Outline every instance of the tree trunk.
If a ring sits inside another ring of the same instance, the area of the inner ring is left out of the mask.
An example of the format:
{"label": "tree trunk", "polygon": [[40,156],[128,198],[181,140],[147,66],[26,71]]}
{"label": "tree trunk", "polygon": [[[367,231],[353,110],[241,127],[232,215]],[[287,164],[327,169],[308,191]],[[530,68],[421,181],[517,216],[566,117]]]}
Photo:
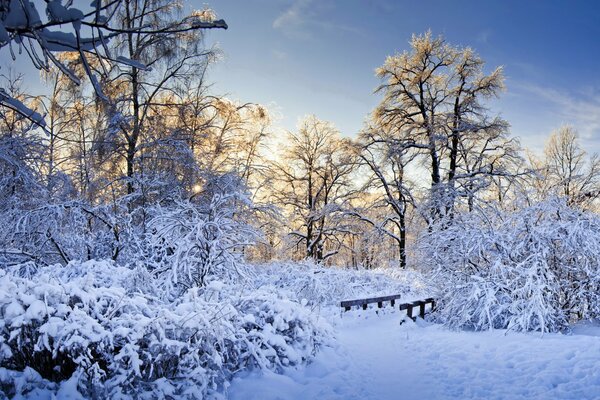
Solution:
{"label": "tree trunk", "polygon": [[405,215],[403,214],[399,216],[399,228],[400,230],[399,234],[400,238],[399,243],[399,254],[400,268],[405,269],[407,264],[406,257],[406,226]]}

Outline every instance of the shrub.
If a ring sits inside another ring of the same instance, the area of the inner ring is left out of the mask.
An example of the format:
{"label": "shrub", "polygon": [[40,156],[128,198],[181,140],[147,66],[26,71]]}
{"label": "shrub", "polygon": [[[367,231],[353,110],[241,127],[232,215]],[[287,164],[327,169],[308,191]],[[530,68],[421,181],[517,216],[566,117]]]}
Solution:
{"label": "shrub", "polygon": [[238,287],[212,281],[204,288],[193,288],[171,303],[155,295],[155,283],[145,270],[119,267],[110,262],[90,261],[50,267],[19,266],[0,272],[0,387],[9,396],[31,394],[42,389],[53,394],[69,388],[88,398],[163,398],[170,396],[185,398],[200,398],[223,391],[232,375],[245,368],[260,368],[276,370],[310,360],[319,346],[327,341],[331,334],[327,324],[318,320],[303,306],[280,295],[262,290],[243,291]]}
{"label": "shrub", "polygon": [[451,225],[431,232],[424,242],[424,254],[433,265],[431,277],[436,284],[440,320],[452,327],[478,330],[500,328],[522,331],[558,331],[566,328],[573,319],[600,317],[600,305],[597,288],[600,281],[600,219],[595,215],[568,207],[562,199],[552,199],[511,213],[501,212],[489,213],[484,217],[474,212],[460,216]]}

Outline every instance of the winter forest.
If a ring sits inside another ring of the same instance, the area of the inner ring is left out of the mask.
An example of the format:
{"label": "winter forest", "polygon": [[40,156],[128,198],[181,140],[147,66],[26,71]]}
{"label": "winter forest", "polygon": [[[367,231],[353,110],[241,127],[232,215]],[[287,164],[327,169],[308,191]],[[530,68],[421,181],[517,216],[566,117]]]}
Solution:
{"label": "winter forest", "polygon": [[[494,104],[507,91],[504,67],[486,63],[473,43],[455,44],[433,28],[406,37],[382,59],[374,73],[379,84],[363,96],[376,99],[376,106],[364,116],[360,132],[341,132],[335,122],[307,112],[292,130],[280,130],[275,110],[252,99],[239,99],[215,91],[211,74],[227,51],[206,40],[229,35],[228,16],[205,6],[194,12],[183,0],[0,1],[0,399],[427,399],[600,398],[600,220],[600,158],[584,144],[577,125],[566,122],[547,132],[538,150],[526,147]],[[434,298],[435,306],[423,317],[410,318],[392,302],[343,311],[340,301],[398,295],[402,302]],[[45,89],[38,93],[26,89],[29,80],[39,80]],[[33,77],[19,71],[23,62],[39,71]]]}

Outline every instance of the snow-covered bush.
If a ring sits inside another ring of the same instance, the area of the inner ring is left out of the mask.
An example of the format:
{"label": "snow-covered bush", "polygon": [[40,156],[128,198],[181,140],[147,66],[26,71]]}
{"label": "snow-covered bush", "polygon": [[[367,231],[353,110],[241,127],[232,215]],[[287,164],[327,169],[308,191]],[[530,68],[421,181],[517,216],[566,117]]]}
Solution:
{"label": "snow-covered bush", "polygon": [[252,213],[252,204],[244,190],[237,185],[234,177],[225,176],[218,180],[225,185],[216,190],[208,184],[203,198],[196,202],[192,199],[175,201],[173,205],[166,208],[160,208],[154,211],[155,216],[149,223],[150,236],[149,243],[150,247],[157,250],[150,255],[152,264],[157,265],[156,273],[164,279],[168,287],[172,286],[177,290],[186,290],[192,287],[200,287],[205,285],[211,276],[220,279],[231,280],[244,274],[242,264],[245,248],[253,244],[259,236],[257,231],[246,220]]}
{"label": "snow-covered bush", "polygon": [[215,281],[203,288],[192,288],[174,302],[167,302],[155,295],[157,283],[144,268],[129,269],[106,262],[89,261],[85,263],[71,263],[66,266],[39,267],[31,263],[0,271],[0,389],[9,396],[43,390],[56,394],[60,390],[74,389],[87,398],[200,398],[223,391],[232,375],[242,369],[255,367],[275,370],[309,360],[319,346],[331,337],[328,325],[314,316],[305,307],[278,294],[262,290],[247,291]]}
{"label": "snow-covered bush", "polygon": [[287,291],[289,297],[306,303],[312,308],[335,306],[338,311],[339,301],[371,296],[399,294],[406,295],[407,299],[424,297],[428,292],[422,276],[419,272],[412,270],[403,270],[391,268],[375,270],[353,270],[329,267],[307,261],[303,263],[282,262],[256,266],[246,272],[250,273],[249,283],[255,287],[270,287],[278,291]]}
{"label": "snow-covered bush", "polygon": [[10,265],[29,260],[42,264],[67,263],[72,260],[98,258],[111,258],[122,244],[115,235],[115,214],[111,211],[107,212],[108,207],[98,206],[94,207],[81,200],[52,201],[47,198],[30,200],[29,204],[21,204],[13,209],[0,214],[0,222],[5,229],[0,228],[0,248],[13,250],[0,258],[0,264]]}
{"label": "snow-covered bush", "polygon": [[520,331],[556,331],[566,328],[571,320],[585,318],[597,318],[600,314],[600,294],[597,289],[600,282],[600,218],[596,215],[568,207],[563,199],[552,199],[511,213],[498,211],[484,214],[471,213],[459,216],[452,224],[428,234],[423,244],[425,257],[433,266],[432,277],[438,289],[439,318],[448,325],[456,328],[479,329],[503,328]]}

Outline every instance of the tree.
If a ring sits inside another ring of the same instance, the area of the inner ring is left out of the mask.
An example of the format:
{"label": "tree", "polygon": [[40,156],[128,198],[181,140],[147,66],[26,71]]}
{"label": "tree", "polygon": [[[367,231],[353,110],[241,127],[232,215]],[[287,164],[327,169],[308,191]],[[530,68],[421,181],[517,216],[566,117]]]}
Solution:
{"label": "tree", "polygon": [[103,140],[111,143],[124,164],[127,195],[132,195],[136,189],[136,181],[144,171],[143,161],[152,153],[151,146],[160,139],[160,134],[169,136],[171,132],[159,132],[155,127],[156,121],[171,113],[178,105],[176,99],[182,95],[180,89],[202,72],[213,58],[213,51],[203,47],[201,30],[195,27],[227,27],[222,24],[213,22],[214,14],[208,10],[196,12],[189,16],[181,17],[183,1],[151,0],[123,0],[114,17],[116,26],[111,30],[124,33],[112,39],[111,51],[126,54],[128,59],[137,61],[126,63],[99,63],[93,68],[101,77],[100,81],[107,97],[106,112],[111,116]]}
{"label": "tree", "polygon": [[[155,161],[167,153],[171,159],[187,151],[170,125],[175,119],[162,118],[153,130],[132,122],[132,114],[140,121],[147,117],[151,125],[164,110],[174,105],[161,103],[170,100],[169,94],[177,94],[177,81],[184,72],[189,76],[190,59],[197,57],[206,63],[199,32],[203,29],[227,27],[223,20],[216,20],[208,9],[183,17],[177,12],[183,4],[177,2],[113,0],[94,3],[86,10],[75,9],[70,1],[50,1],[45,4],[46,20],[33,2],[15,1],[0,1],[0,49],[11,50],[13,41],[26,50],[35,66],[42,70],[52,89],[50,96],[37,103],[45,112],[45,118],[25,101],[25,97],[12,92],[10,85],[4,85],[0,97],[2,116],[17,117],[20,124],[42,126],[47,136],[32,135],[30,127],[21,131],[28,135],[27,143],[36,144],[36,155],[30,152],[14,154],[15,135],[11,134],[11,156],[21,162],[18,169],[13,168],[16,177],[11,184],[38,190],[40,194],[23,196],[31,201],[22,203],[13,192],[11,201],[2,205],[16,204],[13,215],[4,215],[17,228],[2,237],[2,247],[21,246],[34,259],[50,262],[97,257],[123,261],[123,254],[134,255],[144,234],[146,212],[150,204],[134,209],[134,200],[148,197],[149,187],[157,182],[164,185],[164,180],[156,179],[168,166],[149,177],[142,175],[144,163],[150,168],[167,165]],[[76,189],[67,196],[64,189],[58,196],[56,181],[58,176],[63,180],[62,188]],[[141,99],[139,113],[133,112],[132,97]],[[135,86],[143,92],[136,97],[127,92]],[[133,197],[133,181],[144,182],[135,188],[142,188]],[[132,75],[139,78],[137,86],[122,84],[133,81]],[[127,156],[136,164],[127,171]],[[45,199],[37,208],[31,202],[38,199]],[[138,132],[137,142],[130,140]],[[135,129],[127,130],[129,121]],[[91,85],[83,85],[87,78]],[[29,183],[23,184],[25,176]]]}
{"label": "tree", "polygon": [[349,207],[349,201],[354,191],[352,187],[351,175],[353,170],[353,156],[347,148],[345,141],[339,138],[339,133],[331,123],[320,120],[310,115],[301,122],[297,132],[288,134],[289,145],[284,149],[282,160],[273,164],[275,187],[273,200],[286,211],[291,227],[290,234],[297,247],[301,242],[305,248],[304,256],[321,262],[336,254],[342,245],[342,236],[350,232],[344,217],[345,210]]}
{"label": "tree", "polygon": [[[109,50],[107,43],[118,37],[136,35],[163,35],[163,44],[168,45],[168,38],[179,33],[194,32],[201,29],[228,28],[223,20],[205,20],[206,13],[196,13],[181,20],[176,24],[169,24],[165,26],[149,25],[148,17],[157,10],[153,8],[137,8],[137,1],[119,0],[95,1],[89,9],[84,11],[72,6],[72,1],[46,1],[45,13],[41,13],[33,1],[0,0],[0,50],[5,47],[9,48],[12,59],[16,59],[11,42],[17,42],[26,52],[34,66],[41,70],[48,70],[52,64],[77,84],[81,82],[80,78],[67,66],[55,56],[55,52],[74,52],[78,54],[80,61],[96,92],[102,99],[107,100],[90,65],[90,57],[144,69],[147,67],[137,59],[114,55]],[[0,88],[0,105],[9,108],[22,114],[40,126],[45,126],[44,118],[8,93],[4,88]],[[140,18],[134,24],[114,27],[110,25],[112,19],[124,9],[130,11],[133,4],[136,9],[147,15],[136,15]],[[151,7],[160,5],[149,1],[145,5]],[[72,31],[66,30],[63,25],[71,26]],[[42,19],[41,15],[46,15],[46,20]],[[90,37],[83,37],[87,33]]]}
{"label": "tree", "polygon": [[[398,247],[399,266],[405,269],[407,262],[406,250],[407,246],[407,213],[410,206],[416,207],[415,199],[412,193],[414,188],[406,176],[408,166],[415,161],[418,154],[412,151],[412,141],[406,141],[404,137],[396,138],[392,132],[383,126],[372,126],[362,131],[356,144],[357,152],[362,164],[367,167],[370,175],[362,191],[374,190],[377,196],[366,209],[356,209],[351,213],[371,225],[378,231],[392,239]],[[368,209],[381,209],[380,218],[374,219],[368,215]]]}
{"label": "tree", "polygon": [[248,103],[241,104],[224,97],[209,96],[202,91],[206,89],[200,80],[196,86],[188,89],[187,94],[182,100],[182,105],[178,110],[180,114],[177,120],[176,125],[181,132],[193,154],[198,161],[200,170],[207,174],[224,173],[235,171],[242,177],[247,185],[257,184],[251,180],[261,168],[259,164],[263,161],[261,152],[266,138],[270,136],[270,129],[271,119],[268,111],[263,105]]}
{"label": "tree", "polygon": [[402,151],[416,152],[427,160],[427,169],[430,177],[429,218],[430,223],[452,214],[458,198],[471,198],[481,187],[476,181],[486,180],[491,176],[508,173],[498,160],[505,158],[510,147],[506,145],[508,124],[499,117],[490,118],[482,101],[498,95],[503,88],[502,68],[498,68],[487,75],[483,72],[484,62],[472,49],[450,46],[442,37],[434,38],[430,31],[423,35],[413,37],[410,43],[411,51],[388,57],[382,67],[377,70],[377,75],[385,82],[376,89],[384,96],[374,113],[375,122],[392,134],[395,141],[400,142]]}
{"label": "tree", "polygon": [[552,133],[544,149],[545,161],[543,167],[542,176],[549,181],[552,186],[558,189],[558,194],[567,197],[569,205],[590,206],[600,195],[600,159],[596,153],[588,157],[586,151],[581,148],[577,131],[572,126],[564,126]]}
{"label": "tree", "polygon": [[[42,140],[33,131],[33,123],[25,116],[16,110],[9,108],[0,108],[0,213],[43,199],[43,177],[47,164],[44,158],[46,147]],[[3,84],[6,88],[5,92],[13,99],[18,102],[33,107],[31,98],[22,91],[23,76],[11,74],[7,76],[0,75]]]}

